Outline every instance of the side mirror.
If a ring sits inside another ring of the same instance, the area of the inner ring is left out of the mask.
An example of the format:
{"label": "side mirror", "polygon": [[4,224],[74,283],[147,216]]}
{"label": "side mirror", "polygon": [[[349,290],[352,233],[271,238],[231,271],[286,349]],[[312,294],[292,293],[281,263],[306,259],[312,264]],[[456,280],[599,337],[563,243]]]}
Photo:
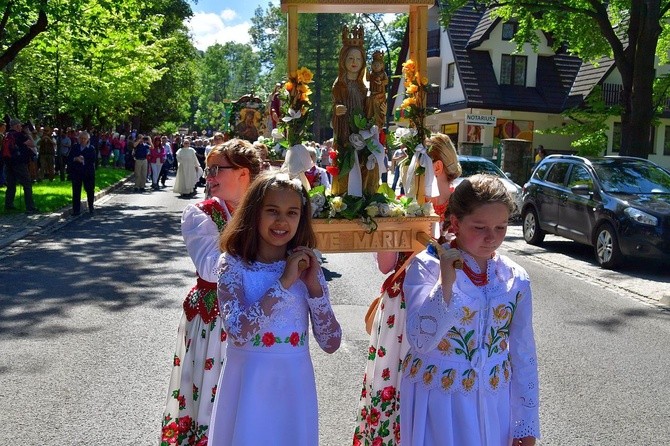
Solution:
{"label": "side mirror", "polygon": [[592,191],[590,186],[586,184],[581,184],[571,187],[571,191],[576,194],[579,195],[586,196],[590,195]]}

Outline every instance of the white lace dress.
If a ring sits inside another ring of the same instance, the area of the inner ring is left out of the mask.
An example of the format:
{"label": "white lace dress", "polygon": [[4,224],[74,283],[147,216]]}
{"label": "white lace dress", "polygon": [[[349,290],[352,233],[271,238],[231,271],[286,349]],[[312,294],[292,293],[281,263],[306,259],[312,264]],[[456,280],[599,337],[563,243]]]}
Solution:
{"label": "white lace dress", "polygon": [[[513,438],[532,436],[539,438],[539,394],[535,344],[532,323],[532,304],[529,278],[524,269],[506,257],[498,255],[488,261],[487,272],[489,283],[478,288],[462,271],[458,271],[450,305],[445,305],[439,278],[439,261],[424,251],[416,257],[408,268],[404,284],[404,290],[407,303],[407,338],[411,347],[402,364],[401,399],[401,437],[403,446],[422,445],[459,446],[509,446]],[[462,252],[466,262],[474,272],[480,272],[473,258]]]}
{"label": "white lace dress", "polygon": [[315,380],[309,349],[308,321],[311,317],[313,335],[322,348],[327,349],[340,341],[341,331],[332,309],[324,276],[318,273],[324,296],[310,299],[306,286],[299,280],[286,291],[278,281],[285,267],[284,261],[267,264],[258,262],[249,264],[229,254],[222,254],[218,290],[219,305],[228,337],[227,358],[219,382],[209,433],[209,445],[219,446],[270,445],[313,446],[318,444],[318,413]]}

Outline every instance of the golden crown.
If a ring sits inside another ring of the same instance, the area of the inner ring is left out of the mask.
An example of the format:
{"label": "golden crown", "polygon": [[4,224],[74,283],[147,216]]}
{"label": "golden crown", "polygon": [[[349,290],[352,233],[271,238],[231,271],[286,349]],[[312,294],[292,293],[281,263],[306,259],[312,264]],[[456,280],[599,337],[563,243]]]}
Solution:
{"label": "golden crown", "polygon": [[342,46],[357,46],[362,47],[364,44],[364,31],[362,26],[354,26],[350,31],[348,27],[344,25],[342,32]]}

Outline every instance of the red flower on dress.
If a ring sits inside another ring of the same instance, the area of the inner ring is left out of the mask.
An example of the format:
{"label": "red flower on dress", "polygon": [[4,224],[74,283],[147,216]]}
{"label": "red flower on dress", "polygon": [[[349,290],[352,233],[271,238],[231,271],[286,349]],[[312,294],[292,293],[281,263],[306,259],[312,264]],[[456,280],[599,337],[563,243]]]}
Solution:
{"label": "red flower on dress", "polygon": [[266,332],[262,337],[262,341],[263,345],[269,347],[275,344],[275,338],[274,334],[270,332]]}
{"label": "red flower on dress", "polygon": [[176,355],[174,355],[173,364],[175,366],[180,366],[180,358]]}
{"label": "red flower on dress", "polygon": [[381,376],[383,380],[387,380],[390,379],[390,372],[389,368],[385,368],[384,370],[383,368],[382,374]]}
{"label": "red flower on dress", "polygon": [[353,446],[361,446],[362,443],[361,443],[360,439],[356,437],[356,434],[354,434],[353,442]]}
{"label": "red flower on dress", "polygon": [[379,358],[385,357],[386,351],[384,347],[380,347],[377,351],[377,354]]}
{"label": "red flower on dress", "polygon": [[192,422],[192,418],[189,416],[183,416],[185,417],[180,417],[178,420],[179,429],[179,433],[187,433],[190,429]]}
{"label": "red flower on dress", "polygon": [[227,335],[226,331],[222,329],[221,332],[221,342],[225,342],[227,339]]}
{"label": "red flower on dress", "polygon": [[369,425],[375,426],[379,423],[380,415],[381,415],[379,411],[377,409],[373,408],[372,408],[367,418],[367,421]]}
{"label": "red flower on dress", "polygon": [[298,333],[297,332],[293,332],[290,336],[289,341],[292,346],[297,346],[300,340],[300,337]]}
{"label": "red flower on dress", "polygon": [[381,397],[382,401],[389,401],[395,397],[396,391],[395,387],[391,386],[386,386],[388,387],[383,388],[381,392]]}
{"label": "red flower on dress", "polygon": [[180,395],[177,399],[178,399],[179,405],[179,409],[182,410],[186,407],[186,400],[184,395]]}
{"label": "red flower on dress", "polygon": [[369,354],[375,354],[375,350],[376,351],[374,347],[375,346],[370,346],[369,349]]}
{"label": "red flower on dress", "polygon": [[162,441],[166,441],[171,445],[177,443],[178,427],[177,423],[173,421],[162,428]]}
{"label": "red flower on dress", "polygon": [[213,366],[213,362],[214,362],[213,358],[207,358],[204,366],[205,370],[211,370]]}
{"label": "red flower on dress", "polygon": [[391,314],[387,319],[387,324],[388,328],[393,328],[395,320],[395,314]]}
{"label": "red flower on dress", "polygon": [[381,446],[383,445],[383,441],[382,437],[375,437],[372,442],[372,446]]}
{"label": "red flower on dress", "polygon": [[366,419],[368,415],[368,411],[366,407],[365,407],[361,409],[361,417],[362,419]]}
{"label": "red flower on dress", "polygon": [[194,445],[197,446],[207,446],[208,441],[208,437],[205,435]]}
{"label": "red flower on dress", "polygon": [[400,442],[400,424],[398,423],[394,423],[393,428],[394,436],[397,444],[401,443]]}

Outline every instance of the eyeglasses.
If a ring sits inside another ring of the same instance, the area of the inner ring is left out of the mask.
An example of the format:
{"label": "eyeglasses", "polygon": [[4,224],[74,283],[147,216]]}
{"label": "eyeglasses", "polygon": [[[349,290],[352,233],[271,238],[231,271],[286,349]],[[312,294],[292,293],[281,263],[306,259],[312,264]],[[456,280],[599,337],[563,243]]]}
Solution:
{"label": "eyeglasses", "polygon": [[204,169],[204,175],[208,177],[214,177],[218,175],[220,169],[234,169],[237,167],[235,166],[211,165],[213,166],[209,166]]}

